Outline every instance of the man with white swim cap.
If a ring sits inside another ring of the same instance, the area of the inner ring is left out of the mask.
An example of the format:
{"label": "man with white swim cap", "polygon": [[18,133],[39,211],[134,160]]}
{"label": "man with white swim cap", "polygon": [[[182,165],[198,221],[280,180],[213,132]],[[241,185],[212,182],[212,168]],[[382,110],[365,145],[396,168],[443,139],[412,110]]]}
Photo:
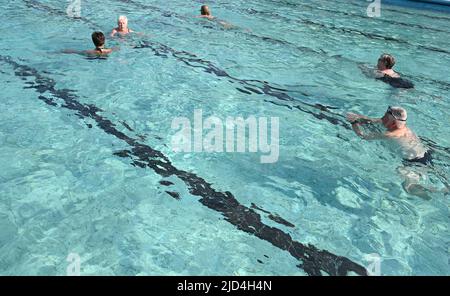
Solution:
{"label": "man with white swim cap", "polygon": [[[419,174],[410,171],[406,171],[405,168],[415,165],[424,166],[433,166],[432,155],[432,151],[425,147],[421,141],[411,129],[407,127],[406,123],[408,118],[407,111],[401,107],[393,107],[389,106],[382,118],[370,118],[365,116],[352,113],[347,113],[347,119],[352,125],[353,129],[357,135],[366,140],[383,139],[390,140],[395,143],[404,160],[403,163],[402,174],[405,178],[405,182],[402,184],[406,192],[423,197],[428,197],[426,192],[431,190],[425,188],[417,183],[419,180]],[[382,129],[374,129],[377,125]]]}

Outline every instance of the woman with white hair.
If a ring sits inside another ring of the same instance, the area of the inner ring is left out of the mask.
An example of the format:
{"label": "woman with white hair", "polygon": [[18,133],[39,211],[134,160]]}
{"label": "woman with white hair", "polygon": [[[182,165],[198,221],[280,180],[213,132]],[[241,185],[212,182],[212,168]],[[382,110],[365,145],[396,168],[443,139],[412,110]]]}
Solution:
{"label": "woman with white hair", "polygon": [[122,15],[123,16],[119,16],[118,21],[118,27],[113,29],[110,35],[112,37],[114,37],[115,34],[126,35],[133,32],[132,30],[128,28],[128,21],[127,17]]}

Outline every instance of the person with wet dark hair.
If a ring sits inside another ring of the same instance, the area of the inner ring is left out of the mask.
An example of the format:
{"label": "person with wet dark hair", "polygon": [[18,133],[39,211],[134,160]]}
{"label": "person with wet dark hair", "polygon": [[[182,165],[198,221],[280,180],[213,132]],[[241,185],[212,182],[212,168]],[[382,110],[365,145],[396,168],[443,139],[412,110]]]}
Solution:
{"label": "person with wet dark hair", "polygon": [[200,10],[201,14],[201,15],[197,17],[203,18],[214,19],[214,16],[212,16],[211,12],[208,6],[206,5],[202,5]]}
{"label": "person with wet dark hair", "polygon": [[222,20],[218,20],[215,16],[212,15],[210,8],[206,5],[202,5],[200,11],[201,14],[199,16],[195,16],[197,17],[215,21],[226,29],[231,29],[236,27],[233,25]]}
{"label": "person with wet dark hair", "polygon": [[114,51],[118,50],[118,48],[105,48],[105,44],[106,40],[105,36],[102,32],[98,31],[92,33],[91,37],[93,42],[95,46],[95,49],[91,50],[78,51],[76,50],[65,50],[62,52],[67,53],[73,53],[85,55],[90,56],[106,56],[113,52]]}
{"label": "person with wet dark hair", "polygon": [[88,54],[92,54],[105,55],[109,54],[114,50],[112,49],[105,48],[105,39],[106,41],[105,35],[101,32],[97,31],[92,33],[91,37],[93,42],[95,46],[95,50],[87,50],[86,53]]}

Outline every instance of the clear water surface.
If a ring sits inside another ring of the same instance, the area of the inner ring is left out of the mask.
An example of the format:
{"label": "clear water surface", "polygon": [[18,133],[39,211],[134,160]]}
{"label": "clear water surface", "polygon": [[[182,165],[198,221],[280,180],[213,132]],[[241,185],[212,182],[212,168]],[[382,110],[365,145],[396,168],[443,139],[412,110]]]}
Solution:
{"label": "clear water surface", "polygon": [[[396,169],[402,165],[401,157],[379,142],[364,142],[345,126],[343,116],[347,110],[380,117],[389,105],[402,105],[409,111],[409,126],[436,149],[436,172],[430,172],[428,182],[439,189],[449,176],[449,126],[450,13],[383,5],[381,18],[367,18],[365,1],[282,1],[264,0],[208,1],[213,13],[236,27],[227,30],[216,23],[194,18],[202,1],[158,1],[131,0],[82,1],[81,20],[66,16],[67,1],[17,0],[3,1],[0,15],[4,23],[0,39],[0,83],[2,87],[0,125],[0,274],[66,275],[68,253],[80,254],[82,274],[179,275],[299,275],[308,274],[292,254],[228,221],[221,212],[205,206],[178,175],[163,176],[150,168],[132,164],[135,159],[120,156],[120,151],[131,150],[126,142],[107,132],[94,119],[79,114],[49,90],[32,87],[37,75],[51,79],[54,89],[69,89],[79,103],[102,109],[97,113],[112,122],[117,130],[145,145],[162,152],[177,169],[197,175],[219,192],[229,191],[239,203],[257,213],[264,224],[286,233],[295,241],[344,257],[363,266],[370,264],[366,254],[380,254],[382,274],[399,275],[450,274],[448,262],[449,216],[449,196],[434,192],[428,200],[409,195],[401,187],[402,178]],[[194,109],[202,109],[205,116],[275,116],[280,118],[280,158],[275,164],[261,164],[256,153],[176,153],[171,150],[172,120],[176,115],[192,118]],[[108,45],[121,47],[120,51],[103,60],[61,54],[60,50],[91,48],[90,34],[94,29],[110,32],[120,14],[128,15],[131,29],[150,35],[108,41]],[[399,90],[361,75],[358,63],[374,64],[383,51],[397,56],[396,69],[416,84],[415,90]],[[279,95],[254,93],[245,86],[261,91],[268,86]],[[268,213],[288,221],[291,226],[270,219]],[[17,64],[35,69],[39,74],[25,71]],[[315,104],[332,107],[322,111]]]}

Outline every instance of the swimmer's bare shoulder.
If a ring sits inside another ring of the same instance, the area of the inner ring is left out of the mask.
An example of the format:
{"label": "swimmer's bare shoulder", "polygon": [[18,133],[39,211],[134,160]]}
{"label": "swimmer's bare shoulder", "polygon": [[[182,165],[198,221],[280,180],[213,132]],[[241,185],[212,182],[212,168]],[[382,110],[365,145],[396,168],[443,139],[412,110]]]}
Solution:
{"label": "swimmer's bare shoulder", "polygon": [[114,47],[112,48],[102,49],[102,50],[99,54],[98,50],[89,50],[85,51],[85,54],[89,55],[93,55],[104,56],[111,54],[112,52],[120,50],[120,48],[118,47]]}
{"label": "swimmer's bare shoulder", "polygon": [[82,54],[83,51],[70,49],[64,49],[66,50],[62,50],[61,53],[68,54]]}
{"label": "swimmer's bare shoulder", "polygon": [[195,17],[195,18],[199,18],[211,20],[214,20],[215,18],[214,16],[202,15],[198,15],[196,16]]}
{"label": "swimmer's bare shoulder", "polygon": [[105,56],[110,54],[115,51],[119,51],[121,49],[118,47],[112,47],[114,48],[104,49],[103,48],[102,52],[97,51],[99,50],[79,50],[67,49],[62,51],[62,53],[69,54],[77,54],[87,56]]}

